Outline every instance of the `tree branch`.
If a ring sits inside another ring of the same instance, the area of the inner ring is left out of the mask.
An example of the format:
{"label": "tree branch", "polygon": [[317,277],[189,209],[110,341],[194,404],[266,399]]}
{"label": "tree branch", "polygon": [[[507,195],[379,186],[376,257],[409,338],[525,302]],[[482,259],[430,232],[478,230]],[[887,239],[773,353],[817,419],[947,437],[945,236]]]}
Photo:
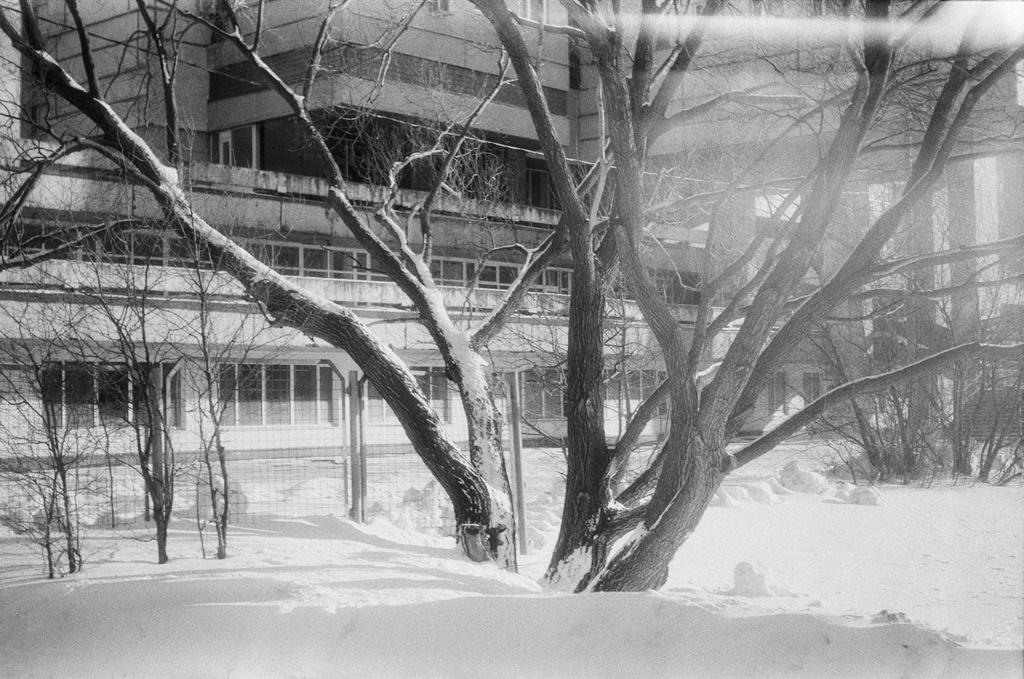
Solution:
{"label": "tree branch", "polygon": [[943,366],[963,358],[980,356],[991,359],[1024,359],[1024,343],[1009,345],[995,345],[972,342],[953,347],[901,368],[885,373],[855,380],[833,390],[808,404],[775,428],[731,456],[725,471],[732,471],[750,462],[771,450],[839,402],[849,398],[881,392],[896,384],[924,375],[932,374]]}

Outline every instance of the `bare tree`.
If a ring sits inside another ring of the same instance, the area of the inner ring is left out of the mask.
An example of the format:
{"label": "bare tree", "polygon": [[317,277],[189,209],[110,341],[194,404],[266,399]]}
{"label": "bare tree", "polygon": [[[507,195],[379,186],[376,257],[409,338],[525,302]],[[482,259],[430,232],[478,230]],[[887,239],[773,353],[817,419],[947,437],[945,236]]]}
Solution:
{"label": "bare tree", "polygon": [[82,570],[82,515],[80,502],[90,489],[90,476],[81,470],[95,455],[98,441],[90,430],[66,426],[67,416],[66,405],[60,397],[66,376],[60,356],[34,337],[39,328],[30,330],[20,326],[19,319],[4,313],[5,326],[24,331],[4,342],[3,367],[0,378],[3,447],[0,480],[4,488],[4,500],[0,505],[0,520],[16,532],[27,536],[42,549],[45,572],[50,579],[65,571],[72,574]]}
{"label": "bare tree", "polygon": [[[219,560],[227,557],[229,521],[243,500],[236,494],[239,488],[231,474],[224,434],[233,397],[223,393],[225,371],[231,371],[230,383],[234,381],[234,367],[258,355],[262,361],[273,355],[280,344],[291,338],[293,333],[270,333],[266,321],[256,308],[240,296],[237,284],[215,271],[213,266],[198,252],[182,261],[179,269],[184,285],[181,293],[192,303],[187,311],[178,316],[178,355],[168,387],[169,397],[165,404],[165,418],[171,426],[184,428],[184,420],[191,415],[197,442],[196,511],[201,533],[207,519],[213,523],[217,541],[216,555]],[[197,405],[191,414],[185,402],[194,400]],[[210,512],[204,516],[203,511],[207,506]]]}
{"label": "bare tree", "polygon": [[[776,231],[753,239],[745,253],[724,264],[717,260],[726,220],[711,218],[702,271],[702,298],[692,336],[688,337],[644,270],[640,254],[647,226],[653,221],[650,174],[660,145],[687,139],[684,124],[717,107],[748,103],[750,119],[794,117],[761,93],[738,88],[697,101],[680,98],[681,87],[699,73],[702,54],[727,3],[706,2],[699,17],[683,17],[677,3],[641,2],[635,15],[615,4],[563,2],[572,26],[563,28],[588,49],[598,73],[606,133],[614,168],[608,212],[597,220],[575,189],[524,36],[527,28],[499,0],[476,0],[508,54],[530,108],[564,213],[574,265],[568,356],[568,476],[562,528],[547,577],[577,590],[643,590],[663,585],[671,558],[697,525],[725,474],[766,452],[811,421],[838,396],[882,390],[967,355],[1018,355],[1022,346],[998,347],[968,341],[883,374],[856,379],[813,402],[733,455],[725,447],[749,419],[759,394],[811,330],[864,288],[901,268],[922,270],[947,258],[962,260],[982,254],[978,248],[895,257],[886,247],[922,201],[929,198],[983,96],[1010,74],[1024,53],[1020,45],[983,43],[980,16],[961,17],[959,43],[946,51],[913,40],[928,29],[939,9],[931,4],[869,0],[859,17],[849,4],[839,9],[847,27],[873,27],[844,34],[851,42],[828,51],[839,56],[835,95],[806,102],[812,117],[797,116],[792,133],[812,119],[821,125],[820,154],[810,154],[809,167],[797,168],[772,211]],[[665,359],[671,430],[663,447],[634,485],[613,498],[609,476],[625,450],[607,445],[600,410],[603,349],[599,344],[606,306],[601,276],[618,263]],[[828,279],[808,290],[801,288],[836,225],[844,188],[855,179],[859,161],[892,137],[894,99],[909,92],[929,109],[920,126],[901,138],[903,177],[898,200],[878,217],[847,250]],[[706,374],[711,344],[730,323],[739,327],[710,378]],[[722,189],[733,195],[744,184],[760,185],[767,166],[755,156],[749,173]],[[915,88],[913,64],[925,64],[934,86]],[[759,270],[745,283],[737,278],[761,250]],[[723,309],[711,306],[718,291],[735,290]],[[1018,238],[989,247],[994,254],[1020,246]],[[786,23],[757,23],[759,34]],[[772,143],[760,153],[786,148]],[[628,536],[612,554],[613,541]],[[798,203],[799,219],[789,219]]]}
{"label": "bare tree", "polygon": [[[520,272],[502,302],[480,322],[461,328],[446,307],[431,270],[434,234],[430,216],[479,108],[443,130],[446,143],[419,149],[391,167],[373,223],[353,207],[346,193],[345,174],[315,113],[317,82],[328,64],[348,63],[332,49],[332,22],[345,8],[329,2],[302,75],[287,80],[263,59],[265,6],[218,2],[218,19],[185,12],[178,14],[230,44],[257,80],[277,94],[298,122],[328,181],[325,201],[385,275],[405,293],[444,361],[447,375],[459,388],[471,435],[469,459],[453,443],[409,371],[354,313],[283,278],[209,224],[195,210],[181,182],[182,166],[170,167],[105,98],[90,60],[90,34],[72,2],[67,36],[77,40],[81,62],[61,63],[49,50],[32,5],[25,0],[0,14],[0,28],[37,75],[43,89],[86,118],[99,134],[76,143],[93,149],[150,192],[168,228],[209,252],[277,322],[321,338],[349,353],[395,412],[418,453],[451,497],[466,551],[514,566],[514,523],[501,450],[500,429],[482,353],[524,299],[538,273],[565,250],[573,260],[566,362],[568,474],[563,524],[547,578],[576,590],[644,590],[662,585],[672,556],[695,528],[725,474],[769,450],[825,411],[833,399],[818,398],[733,456],[725,448],[749,420],[758,396],[811,330],[830,315],[847,312],[857,294],[873,295],[889,276],[983,256],[998,256],[1020,245],[1020,238],[946,251],[892,250],[896,237],[931,196],[952,155],[991,149],[1000,135],[974,135],[971,149],[960,144],[965,128],[979,119],[980,101],[1011,73],[1024,48],[987,38],[982,15],[959,19],[959,41],[949,49],[920,40],[942,16],[941,3],[867,1],[862,10],[845,3],[838,9],[844,20],[821,50],[794,55],[825,74],[825,88],[788,69],[792,49],[757,50],[741,59],[784,74],[772,91],[732,83],[726,78],[734,49],[714,27],[727,3],[711,0],[696,18],[684,16],[684,4],[642,0],[635,15],[617,4],[562,2],[571,25],[546,27],[518,19],[501,0],[475,0],[510,63],[531,116],[562,213],[558,226],[539,247],[522,251]],[[604,421],[604,330],[608,320],[607,283],[619,269],[660,351],[669,378],[643,403],[616,445],[608,445]],[[600,86],[603,143],[582,183],[558,135],[539,76],[542,64],[523,36],[537,30],[565,33],[591,57]],[[661,203],[656,188],[674,145],[693,140],[689,125],[725,111],[730,119],[761,125],[769,141],[751,153],[723,143],[723,152],[746,160],[744,170],[697,193]],[[689,211],[709,218],[693,331],[687,333],[645,268],[642,256],[651,223]],[[817,258],[838,228],[844,190],[882,158],[900,171],[898,199],[862,230],[825,276]],[[1017,355],[1021,345],[1000,347],[970,340],[883,373],[853,380],[832,392],[837,397],[875,392],[970,355]],[[611,482],[662,399],[670,401],[669,436],[636,481],[613,498]],[[740,238],[728,216],[737,198],[771,188],[782,195],[771,207],[771,228],[752,238]],[[443,159],[427,196],[410,218],[394,208],[400,175],[411,163],[429,156]],[[696,100],[682,97],[683,85],[701,74],[723,79],[719,90]],[[811,153],[792,155],[788,141],[805,142],[813,128]],[[380,73],[386,72],[394,42],[384,37]],[[764,19],[754,29],[761,36],[786,25]],[[898,115],[909,108],[917,112],[910,127]],[[398,29],[423,5],[413,2]]]}
{"label": "bare tree", "polygon": [[[487,364],[482,353],[522,302],[533,280],[562,249],[562,232],[559,228],[537,248],[523,251],[520,272],[501,304],[469,328],[460,326],[449,312],[430,270],[434,238],[431,217],[440,196],[455,191],[449,183],[470,144],[471,123],[490,99],[485,95],[479,107],[443,129],[433,145],[415,151],[388,167],[384,196],[371,219],[354,207],[346,194],[346,172],[333,152],[330,131],[319,124],[314,102],[320,75],[344,60],[338,52],[331,53],[335,19],[345,3],[328,3],[305,70],[297,85],[286,81],[260,56],[264,37],[264,2],[244,11],[227,2],[217,3],[217,19],[183,10],[173,3],[163,3],[158,11],[141,2],[138,7],[151,48],[147,56],[157,64],[155,80],[161,84],[168,134],[164,158],[132,128],[128,115],[106,101],[94,60],[91,32],[74,2],[67,2],[67,24],[50,18],[43,31],[36,8],[26,2],[0,12],[0,28],[25,60],[43,91],[64,105],[64,113],[97,133],[84,138],[66,134],[67,144],[90,149],[150,192],[168,228],[187,242],[194,242],[226,272],[235,277],[275,324],[290,326],[347,351],[396,414],[414,448],[451,498],[464,549],[476,558],[494,558],[500,565],[515,568],[514,519],[502,452],[500,418],[490,391]],[[458,387],[469,428],[469,456],[455,444],[407,367],[351,310],[325,299],[281,276],[204,220],[193,207],[182,178],[186,163],[173,135],[180,127],[175,101],[175,66],[180,64],[175,49],[186,45],[186,30],[209,30],[234,48],[259,81],[277,93],[296,119],[314,159],[321,165],[329,188],[323,199],[372,259],[376,271],[395,282],[408,298],[443,359],[448,378]],[[395,199],[403,171],[425,157],[435,159],[431,187],[409,221],[396,210]],[[48,51],[48,36],[60,32],[79,46],[77,59],[63,64]],[[16,195],[29,196],[41,171],[27,174]],[[417,4],[386,33],[396,35],[423,3]],[[381,63],[386,65],[395,39],[382,39]],[[419,229],[419,246],[409,236],[412,225]],[[53,162],[52,152],[42,162]]]}

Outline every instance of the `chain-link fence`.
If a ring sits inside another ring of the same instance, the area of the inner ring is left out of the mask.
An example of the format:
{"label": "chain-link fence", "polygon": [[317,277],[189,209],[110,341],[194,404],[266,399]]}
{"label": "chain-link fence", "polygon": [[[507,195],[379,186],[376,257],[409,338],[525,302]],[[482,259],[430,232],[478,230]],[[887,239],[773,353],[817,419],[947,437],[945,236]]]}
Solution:
{"label": "chain-link fence", "polygon": [[[266,518],[293,518],[331,514],[348,517],[351,500],[349,489],[349,458],[345,456],[331,457],[311,454],[268,451],[258,456],[228,460],[230,522],[238,524],[250,524]],[[106,462],[77,465],[70,470],[69,487],[75,510],[85,525],[114,528],[146,520],[149,512],[143,477],[136,467],[112,459]],[[212,504],[209,475],[198,463],[179,466],[174,479],[174,517],[179,520],[204,522],[210,520]],[[21,521],[32,521],[41,509],[40,479],[51,472],[39,467],[35,470],[21,469],[0,473],[0,495],[3,499],[3,512]]]}

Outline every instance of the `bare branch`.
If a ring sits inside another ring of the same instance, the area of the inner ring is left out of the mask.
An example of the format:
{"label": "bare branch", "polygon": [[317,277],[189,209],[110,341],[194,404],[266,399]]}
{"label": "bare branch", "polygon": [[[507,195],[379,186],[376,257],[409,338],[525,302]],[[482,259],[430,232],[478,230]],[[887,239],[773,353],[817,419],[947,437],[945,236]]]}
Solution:
{"label": "bare branch", "polygon": [[82,20],[77,0],[65,0],[65,4],[73,18],[80,44],[82,63],[87,79],[90,94],[95,97],[99,97],[100,93],[90,41],[84,24]]}
{"label": "bare branch", "polygon": [[174,86],[174,73],[170,63],[171,59],[165,44],[162,28],[156,24],[154,19],[150,12],[145,0],[136,0],[138,10],[146,26],[146,30],[155,48],[160,74],[164,105],[166,133],[166,142],[168,158],[171,163],[178,165],[181,160],[180,144],[178,137],[178,115],[176,95],[176,90]]}
{"label": "bare branch", "polygon": [[339,4],[331,4],[319,28],[318,33],[313,45],[310,60],[303,83],[302,97],[304,101],[308,101],[322,60],[323,51],[329,36],[329,29],[333,23],[336,12],[348,3],[347,1]]}
{"label": "bare branch", "polygon": [[669,397],[669,380],[664,380],[657,388],[641,402],[613,449],[610,476],[615,479],[625,467],[643,431]]}
{"label": "bare branch", "polygon": [[973,260],[983,257],[1008,253],[1021,252],[1024,247],[1024,236],[1016,236],[977,245],[966,246],[903,258],[879,265],[865,274],[875,280],[917,269],[931,267],[958,262]]}
{"label": "bare branch", "polygon": [[813,401],[772,430],[729,457],[727,471],[735,470],[768,452],[825,412],[829,408],[849,398],[880,392],[897,383],[909,380],[920,375],[931,374],[943,366],[963,358],[981,356],[991,359],[1024,360],[1024,343],[1009,345],[995,345],[972,342],[953,347],[901,368],[885,373],[855,380],[839,387]]}
{"label": "bare branch", "polygon": [[470,345],[478,350],[487,345],[508,322],[516,310],[520,308],[533,283],[564,249],[565,229],[561,225],[536,248],[527,251],[527,257],[516,279],[511,285],[501,302],[479,325],[471,334]]}

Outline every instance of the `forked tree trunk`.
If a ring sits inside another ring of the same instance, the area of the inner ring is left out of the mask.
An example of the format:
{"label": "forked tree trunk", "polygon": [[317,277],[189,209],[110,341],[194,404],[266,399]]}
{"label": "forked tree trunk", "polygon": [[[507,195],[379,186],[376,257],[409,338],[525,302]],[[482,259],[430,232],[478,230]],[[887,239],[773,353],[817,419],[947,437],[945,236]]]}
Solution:
{"label": "forked tree trunk", "polygon": [[[648,511],[646,518],[634,532],[627,544],[613,558],[589,587],[594,591],[642,591],[658,589],[667,581],[669,565],[680,547],[692,534],[711,502],[725,475],[712,461],[720,459],[724,451],[700,450],[698,444],[691,444],[690,450],[673,451],[668,456],[659,486],[659,493],[664,483],[670,498],[658,511]],[[666,484],[666,475],[672,482]],[[651,505],[657,503],[657,494]]]}
{"label": "forked tree trunk", "polygon": [[600,287],[590,280],[589,285],[574,286],[570,304],[572,320],[569,330],[567,361],[567,443],[571,453],[567,459],[566,488],[559,536],[544,579],[553,586],[574,591],[582,591],[605,563],[611,537],[609,529],[611,499],[611,453],[606,443],[604,425],[603,360],[603,342],[604,296]]}
{"label": "forked tree trunk", "polygon": [[[517,571],[516,544],[517,525],[511,502],[512,496],[503,454],[500,414],[494,402],[489,389],[482,389],[486,379],[481,368],[471,368],[475,374],[468,380],[464,374],[461,383],[460,395],[467,418],[471,463],[489,486],[488,503],[489,523],[482,526],[479,545],[496,564],[508,570]],[[467,542],[474,538],[463,530],[459,535],[467,554],[474,558],[475,552],[469,551],[476,547]]]}

